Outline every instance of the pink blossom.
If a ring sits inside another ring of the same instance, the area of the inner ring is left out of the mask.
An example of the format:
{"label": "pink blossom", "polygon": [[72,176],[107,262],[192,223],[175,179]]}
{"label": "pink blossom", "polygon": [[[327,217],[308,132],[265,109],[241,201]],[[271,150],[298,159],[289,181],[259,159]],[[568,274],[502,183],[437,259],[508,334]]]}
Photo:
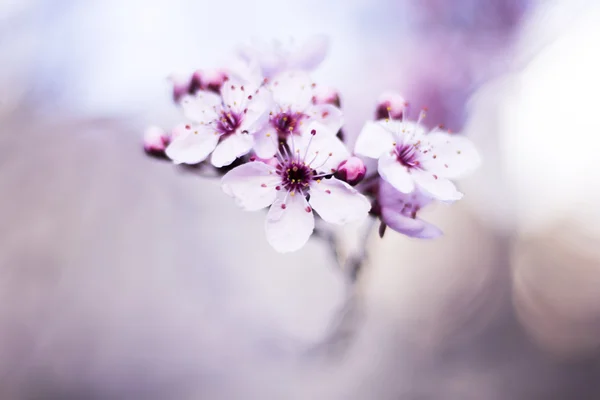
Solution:
{"label": "pink blossom", "polygon": [[463,136],[435,130],[428,134],[420,122],[424,114],[422,112],[418,122],[387,120],[372,122],[367,122],[358,137],[355,147],[356,154],[378,159],[378,171],[381,177],[402,193],[412,193],[417,187],[434,198],[444,201],[454,201],[460,199],[462,195],[450,180],[461,177],[476,168],[479,164],[480,160],[478,152],[472,142]]}
{"label": "pink blossom", "polygon": [[347,183],[333,177],[332,171],[339,163],[340,153],[343,158],[347,155],[343,143],[335,137],[329,136],[318,141],[316,130],[308,140],[295,142],[292,138],[291,148],[282,147],[282,151],[277,154],[278,164],[274,166],[260,162],[249,162],[233,169],[222,178],[222,185],[224,192],[233,197],[241,207],[247,210],[257,210],[270,206],[265,227],[268,242],[279,252],[289,252],[298,250],[307,242],[314,229],[313,207],[318,213],[320,217],[327,222],[340,225],[366,217],[370,209],[370,201]]}
{"label": "pink blossom", "polygon": [[320,139],[335,136],[343,124],[343,116],[340,109],[330,104],[313,104],[312,99],[314,95],[315,85],[307,73],[299,71],[293,71],[278,75],[269,82],[268,88],[272,95],[272,104],[269,116],[269,121],[264,127],[262,131],[257,134],[254,149],[257,155],[262,158],[269,158],[274,156],[280,143],[286,143],[289,147],[291,138],[307,137],[313,123],[318,123],[318,127]]}
{"label": "pink blossom", "polygon": [[186,126],[185,131],[176,137],[166,150],[166,155],[176,163],[194,164],[204,161],[212,152],[211,163],[218,168],[231,164],[235,159],[248,153],[254,145],[254,133],[261,129],[267,120],[268,114],[267,105],[258,94],[259,89],[248,87],[233,81],[229,81],[222,87],[220,96],[210,92],[201,91],[193,95],[187,95],[181,101],[181,106],[185,115],[192,123]]}

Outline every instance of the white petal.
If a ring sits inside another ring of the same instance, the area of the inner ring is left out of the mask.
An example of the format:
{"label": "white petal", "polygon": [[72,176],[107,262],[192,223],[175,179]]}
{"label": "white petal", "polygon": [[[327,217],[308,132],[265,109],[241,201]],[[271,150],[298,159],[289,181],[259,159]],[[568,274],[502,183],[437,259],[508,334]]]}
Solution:
{"label": "white petal", "polygon": [[186,164],[196,164],[205,160],[214,149],[218,142],[219,136],[214,134],[210,129],[204,126],[199,126],[182,130],[173,140],[169,146],[165,149],[165,154],[177,164],[185,163]]}
{"label": "white petal", "polygon": [[269,112],[270,108],[267,103],[261,100],[252,98],[254,100],[249,101],[246,106],[245,111],[243,114],[243,120],[240,126],[240,131],[245,131],[252,134],[260,130],[268,123],[269,117]]}
{"label": "white petal", "polygon": [[[350,157],[349,151],[341,140],[335,136],[323,137],[317,133],[315,136],[309,134],[294,138],[287,139],[291,149],[294,148],[298,151],[301,160],[305,160],[310,166],[318,172],[323,172],[328,173],[335,172],[340,163]],[[291,140],[295,141],[292,147]]]}
{"label": "white petal", "polygon": [[[286,195],[286,193],[279,191],[275,200],[268,213],[265,225],[267,240],[277,251],[282,253],[295,251],[301,248],[308,240],[314,229],[314,216],[305,198],[299,195],[294,196]],[[285,209],[281,207],[285,200]]]}
{"label": "white petal", "polygon": [[274,157],[277,153],[276,140],[273,135],[267,136],[268,129],[264,129],[254,134],[254,151],[259,158],[266,159]]}
{"label": "white petal", "polygon": [[356,142],[354,151],[356,154],[372,158],[379,158],[384,153],[392,150],[394,146],[394,138],[392,132],[384,127],[380,122],[369,121],[365,124],[358,137]]}
{"label": "white petal", "polygon": [[443,201],[455,201],[462,198],[463,194],[457,190],[454,184],[450,180],[443,178],[428,171],[413,169],[411,172],[416,184],[427,193],[436,199]]}
{"label": "white petal", "polygon": [[219,105],[222,99],[217,95],[211,92],[199,91],[196,95],[190,96],[185,96],[180,103],[185,117],[197,123],[205,124],[210,122],[217,118],[217,114],[214,108]]}
{"label": "white petal", "polygon": [[427,134],[425,137],[431,144],[433,148],[428,154],[424,155],[423,164],[424,168],[438,175],[451,179],[459,178],[473,171],[479,166],[481,161],[479,153],[473,143],[467,138],[463,136],[441,132]]}
{"label": "white petal", "polygon": [[274,101],[283,109],[289,109],[296,112],[302,112],[306,110],[311,103],[313,94],[312,81],[309,75],[300,71],[293,71],[280,74],[274,77],[270,86],[273,96]]}
{"label": "white petal", "polygon": [[250,55],[246,60],[236,57],[230,60],[229,61],[226,70],[227,75],[232,79],[253,85],[255,87],[260,86],[263,82],[263,77],[261,69],[257,59]]}
{"label": "white petal", "polygon": [[[318,122],[327,129],[330,134],[336,135],[343,125],[343,112],[338,108],[329,104],[322,104],[309,107],[306,113],[313,120]],[[309,125],[307,125],[307,131],[310,132],[309,130]]]}
{"label": "white petal", "polygon": [[329,49],[329,41],[327,37],[323,35],[316,35],[307,40],[303,45],[290,56],[289,66],[304,70],[311,70],[317,67],[325,58]]}
{"label": "white petal", "polygon": [[315,182],[311,184],[309,204],[317,211],[321,218],[327,222],[339,225],[360,220],[366,217],[371,207],[369,200],[348,184],[335,178],[323,179],[319,183]]}
{"label": "white petal", "polygon": [[251,95],[256,90],[251,87],[246,87],[240,82],[236,79],[230,79],[224,83],[221,89],[221,96],[224,104],[236,112],[241,112],[245,109],[248,102],[248,95]]}
{"label": "white petal", "polygon": [[216,147],[212,155],[211,161],[214,167],[219,168],[230,164],[237,158],[248,153],[252,149],[253,143],[253,136],[249,134],[236,133],[221,141]]}
{"label": "white petal", "polygon": [[378,191],[378,202],[383,207],[389,207],[391,208],[398,207],[402,208],[406,202],[415,205],[417,205],[420,209],[432,202],[432,198],[417,188],[410,193],[402,193],[385,180],[381,180]]}
{"label": "white petal", "polygon": [[432,224],[417,218],[413,219],[391,208],[387,208],[383,207],[381,211],[382,217],[381,215],[382,221],[392,229],[398,232],[406,235],[412,237],[426,239],[438,237],[442,235],[442,231]]}
{"label": "white petal", "polygon": [[243,208],[250,211],[258,210],[266,207],[272,204],[275,200],[277,191],[275,188],[280,180],[279,176],[275,173],[275,168],[262,162],[249,162],[233,169],[223,176],[221,182],[223,191],[236,199],[238,204]]}
{"label": "white petal", "polygon": [[411,193],[415,188],[413,179],[407,168],[398,162],[395,156],[388,154],[386,154],[379,159],[378,166],[378,171],[381,177],[392,185],[394,188],[403,193]]}

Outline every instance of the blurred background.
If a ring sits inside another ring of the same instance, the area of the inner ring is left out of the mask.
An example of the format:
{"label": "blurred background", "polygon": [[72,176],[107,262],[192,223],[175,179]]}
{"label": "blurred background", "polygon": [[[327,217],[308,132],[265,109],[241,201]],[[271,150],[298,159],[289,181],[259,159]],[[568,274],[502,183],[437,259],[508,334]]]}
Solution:
{"label": "blurred background", "polygon": [[[0,399],[342,399],[479,400],[600,399],[600,185],[597,157],[600,131],[596,95],[600,90],[600,4],[594,0],[353,0],[339,1],[47,0],[0,0]],[[443,124],[472,138],[482,151],[484,163],[478,172],[460,184],[466,198],[450,208],[440,204],[422,215],[445,230],[444,238],[421,242],[389,231],[383,240],[371,234],[368,262],[358,281],[360,313],[352,343],[334,355],[306,351],[322,341],[346,294],[346,281],[324,244],[314,239],[300,252],[283,256],[272,251],[263,235],[263,213],[245,213],[220,192],[219,184],[144,155],[141,144],[142,132],[149,123],[169,128],[180,118],[170,96],[168,74],[221,66],[239,43],[252,39],[293,38],[300,42],[313,34],[327,34],[331,40],[331,53],[314,76],[318,82],[340,88],[350,142],[373,113],[378,95],[389,88],[400,92],[416,107],[428,106],[430,125]]]}

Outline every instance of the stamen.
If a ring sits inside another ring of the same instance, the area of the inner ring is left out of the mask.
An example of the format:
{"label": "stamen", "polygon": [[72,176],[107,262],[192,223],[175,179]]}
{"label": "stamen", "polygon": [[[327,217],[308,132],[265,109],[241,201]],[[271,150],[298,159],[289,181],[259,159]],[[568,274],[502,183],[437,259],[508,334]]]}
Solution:
{"label": "stamen", "polygon": [[314,170],[318,170],[316,169],[323,167],[331,157],[334,154],[330,152],[327,157],[323,162],[322,164],[316,167],[313,167]]}
{"label": "stamen", "polygon": [[314,136],[316,135],[316,131],[317,130],[313,129],[311,131],[311,137],[309,138],[309,142],[307,145],[304,157],[303,158],[302,162],[305,163],[308,152]]}

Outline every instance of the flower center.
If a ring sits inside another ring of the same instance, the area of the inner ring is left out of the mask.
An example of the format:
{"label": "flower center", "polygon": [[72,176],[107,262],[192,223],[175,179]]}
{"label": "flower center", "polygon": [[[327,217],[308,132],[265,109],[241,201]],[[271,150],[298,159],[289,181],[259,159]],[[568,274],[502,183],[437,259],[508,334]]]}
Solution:
{"label": "flower center", "polygon": [[399,162],[404,166],[408,168],[418,168],[420,165],[419,158],[420,152],[417,145],[411,144],[400,144],[395,147],[393,151],[396,156],[398,162]]}
{"label": "flower center", "polygon": [[285,112],[281,112],[272,116],[270,120],[271,125],[275,128],[278,134],[279,140],[283,140],[287,139],[290,134],[299,134],[299,127],[302,123],[302,119],[305,119],[305,114],[296,112],[287,111]]}
{"label": "flower center", "polygon": [[234,133],[239,127],[241,125],[242,119],[241,115],[238,114],[231,111],[222,110],[219,118],[217,121],[216,126],[216,130],[223,136],[228,136]]}
{"label": "flower center", "polygon": [[309,184],[315,174],[314,170],[300,161],[293,160],[291,161],[287,161],[281,164],[277,167],[277,171],[281,177],[282,185],[287,191],[305,193],[309,188]]}

